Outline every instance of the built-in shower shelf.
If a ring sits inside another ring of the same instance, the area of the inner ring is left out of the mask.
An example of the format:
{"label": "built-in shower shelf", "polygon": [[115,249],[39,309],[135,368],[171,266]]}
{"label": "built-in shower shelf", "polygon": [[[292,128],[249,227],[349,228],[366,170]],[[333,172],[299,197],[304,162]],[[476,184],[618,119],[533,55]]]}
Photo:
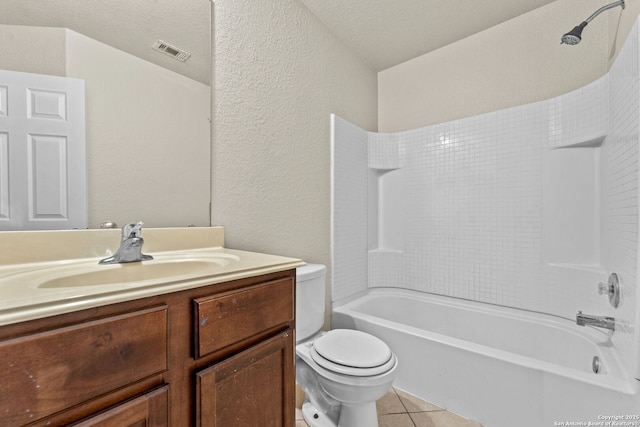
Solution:
{"label": "built-in shower shelf", "polygon": [[572,141],[552,148],[554,149],[569,148],[597,148],[601,146],[605,139],[606,135],[602,134],[594,137],[587,137],[582,140],[578,141]]}
{"label": "built-in shower shelf", "polygon": [[398,169],[382,171],[370,169],[368,204],[369,220],[368,224],[369,230],[368,244],[370,250],[381,250],[387,252],[400,252],[404,249],[405,241],[405,220],[404,216],[405,202],[405,192],[404,169]]}
{"label": "built-in shower shelf", "polygon": [[402,250],[383,248],[378,248],[374,249],[371,249],[367,252],[374,254],[402,254],[403,252]]}

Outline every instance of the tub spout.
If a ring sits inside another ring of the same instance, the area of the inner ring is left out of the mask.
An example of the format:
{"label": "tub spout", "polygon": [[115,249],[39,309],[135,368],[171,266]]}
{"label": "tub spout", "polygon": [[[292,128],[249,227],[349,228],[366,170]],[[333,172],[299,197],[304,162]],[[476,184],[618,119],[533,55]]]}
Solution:
{"label": "tub spout", "polygon": [[593,326],[597,327],[611,330],[615,330],[615,318],[604,316],[598,316],[583,314],[582,311],[579,311],[576,316],[576,324],[580,326]]}

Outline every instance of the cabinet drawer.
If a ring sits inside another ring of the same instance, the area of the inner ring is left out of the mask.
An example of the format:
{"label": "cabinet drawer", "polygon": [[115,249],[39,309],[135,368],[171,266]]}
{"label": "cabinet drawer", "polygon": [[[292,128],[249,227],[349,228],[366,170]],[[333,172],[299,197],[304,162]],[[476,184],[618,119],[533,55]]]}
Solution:
{"label": "cabinet drawer", "polygon": [[265,331],[272,330],[280,325],[287,327],[294,317],[294,282],[292,278],[286,278],[195,300],[195,357],[201,357],[260,334]]}
{"label": "cabinet drawer", "polygon": [[0,399],[0,412],[5,426],[24,425],[109,392],[167,369],[167,307],[163,306],[75,325],[0,342],[0,358],[3,362],[0,368],[0,396],[11,396],[11,399]]}
{"label": "cabinet drawer", "polygon": [[73,425],[73,427],[168,427],[168,386],[164,386],[160,388],[118,405],[95,416]]}

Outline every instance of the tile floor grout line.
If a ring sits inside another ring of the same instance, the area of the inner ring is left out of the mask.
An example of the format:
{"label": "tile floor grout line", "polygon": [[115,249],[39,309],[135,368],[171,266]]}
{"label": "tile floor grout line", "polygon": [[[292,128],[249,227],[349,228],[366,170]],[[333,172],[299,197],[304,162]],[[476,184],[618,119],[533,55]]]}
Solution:
{"label": "tile floor grout line", "polygon": [[405,410],[405,411],[414,427],[417,427],[417,425],[410,413],[404,401],[400,395],[398,393],[396,388],[392,386],[392,389],[398,399],[402,405]]}

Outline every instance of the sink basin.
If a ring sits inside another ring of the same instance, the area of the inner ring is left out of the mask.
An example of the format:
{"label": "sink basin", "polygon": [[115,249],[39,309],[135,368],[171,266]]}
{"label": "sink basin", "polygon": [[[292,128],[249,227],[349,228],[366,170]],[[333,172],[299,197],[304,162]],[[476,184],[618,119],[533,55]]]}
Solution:
{"label": "sink basin", "polygon": [[196,278],[216,274],[217,270],[233,262],[237,262],[239,257],[229,254],[204,255],[159,256],[153,260],[131,263],[104,265],[99,265],[93,262],[80,265],[70,265],[53,269],[43,275],[42,280],[37,284],[36,288],[68,288],[113,285],[134,285],[143,282],[163,280],[164,281],[173,281],[185,278]]}

